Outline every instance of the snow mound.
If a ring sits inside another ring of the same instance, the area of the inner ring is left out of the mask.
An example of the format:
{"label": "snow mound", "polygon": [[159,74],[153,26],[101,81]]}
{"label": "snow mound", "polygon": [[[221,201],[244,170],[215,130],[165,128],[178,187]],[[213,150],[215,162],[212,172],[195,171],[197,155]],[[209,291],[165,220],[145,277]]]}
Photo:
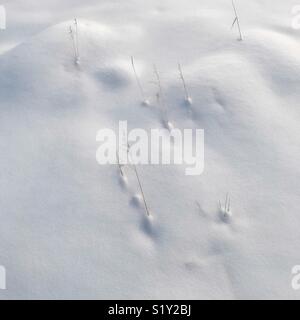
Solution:
{"label": "snow mound", "polygon": [[[8,271],[9,290],[0,293],[1,298],[86,298],[141,299],[297,298],[297,293],[290,288],[288,275],[300,250],[299,231],[299,118],[300,46],[296,35],[284,33],[267,25],[255,29],[249,21],[244,23],[245,41],[237,42],[234,35],[215,24],[218,17],[226,24],[230,12],[222,6],[206,10],[202,21],[189,4],[186,8],[166,2],[165,9],[151,6],[145,20],[141,4],[133,11],[128,3],[127,11],[137,18],[133,24],[113,24],[79,20],[79,42],[80,64],[74,65],[72,42],[68,30],[72,20],[48,28],[0,56],[1,149],[0,212],[0,261]],[[146,215],[136,179],[130,169],[126,169],[126,181],[120,179],[118,166],[99,166],[94,158],[97,149],[96,134],[100,128],[117,129],[119,120],[127,120],[130,128],[162,128],[163,121],[156,98],[157,89],[154,84],[153,63],[157,64],[168,111],[168,123],[177,128],[205,129],[205,170],[201,176],[187,177],[182,166],[141,166],[139,170],[151,216]],[[141,99],[130,61],[131,56],[135,56],[135,64],[149,103],[146,108],[141,107]],[[220,219],[219,200],[223,203],[227,192],[231,198],[232,215],[229,220]],[[177,68],[177,62],[181,62],[191,101],[187,107]],[[213,33],[210,23],[216,26]]]}

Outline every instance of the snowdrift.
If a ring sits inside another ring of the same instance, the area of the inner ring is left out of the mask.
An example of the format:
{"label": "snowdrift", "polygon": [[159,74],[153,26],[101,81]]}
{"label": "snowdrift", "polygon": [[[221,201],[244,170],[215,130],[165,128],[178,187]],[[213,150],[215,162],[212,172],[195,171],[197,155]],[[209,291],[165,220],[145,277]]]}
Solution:
{"label": "snowdrift", "polygon": [[[1,150],[0,209],[0,263],[6,267],[9,290],[0,292],[2,299],[59,298],[168,299],[299,298],[299,294],[290,287],[291,268],[299,262],[300,243],[299,192],[300,171],[299,112],[300,52],[299,34],[287,32],[278,12],[265,26],[245,18],[244,27],[245,41],[236,41],[237,34],[229,29],[232,13],[225,5],[193,13],[191,3],[186,9],[179,0],[177,5],[167,2],[163,11],[146,6],[146,15],[140,5],[134,10],[132,23],[117,24],[101,23],[87,19],[79,19],[79,37],[80,65],[74,65],[72,44],[68,32],[70,20],[49,27],[0,56],[0,144]],[[183,166],[140,166],[139,170],[152,217],[147,217],[140,201],[136,201],[139,189],[132,170],[126,168],[127,183],[121,183],[118,166],[99,166],[96,161],[96,132],[103,127],[117,129],[118,121],[127,120],[130,128],[161,128],[162,120],[156,97],[153,69],[154,62],[160,73],[170,121],[177,128],[200,128],[205,130],[205,170],[201,176],[185,177]],[[130,59],[131,55],[135,57],[136,67],[150,106],[142,106]],[[177,68],[180,61],[193,104],[188,107],[184,102],[184,93]],[[230,196],[232,216],[225,221],[220,213],[219,200],[223,205],[227,192]]]}

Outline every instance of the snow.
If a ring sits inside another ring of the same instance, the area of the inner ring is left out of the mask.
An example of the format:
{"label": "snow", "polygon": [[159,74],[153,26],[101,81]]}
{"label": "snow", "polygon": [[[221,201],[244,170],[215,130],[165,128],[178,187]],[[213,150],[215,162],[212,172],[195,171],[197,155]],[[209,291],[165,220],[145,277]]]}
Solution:
{"label": "snow", "polygon": [[[296,1],[236,0],[245,41],[237,41],[238,31],[230,29],[234,16],[230,1],[167,0],[131,1],[33,1],[10,0],[3,3],[7,9],[8,28],[1,32],[0,59],[0,191],[0,265],[5,266],[7,274],[7,290],[0,290],[0,299],[66,298],[71,299],[279,299],[300,299],[300,292],[291,288],[292,267],[300,263],[300,219],[299,212],[300,150],[299,135],[300,32],[291,28],[291,9]],[[122,180],[117,166],[100,166],[96,160],[96,133],[101,128],[117,128],[119,120],[127,120],[130,128],[161,128],[162,122],[155,95],[153,64],[158,67],[165,96],[170,124],[177,128],[205,129],[205,170],[201,176],[185,176],[185,166],[138,166],[151,215],[147,218],[133,170],[125,167],[126,181]],[[68,28],[75,16],[79,21],[80,64],[75,66]],[[133,57],[149,104],[143,106],[130,61]],[[187,107],[177,66],[180,61],[192,101]],[[231,199],[230,217],[225,219],[218,201],[224,205],[227,192]]]}

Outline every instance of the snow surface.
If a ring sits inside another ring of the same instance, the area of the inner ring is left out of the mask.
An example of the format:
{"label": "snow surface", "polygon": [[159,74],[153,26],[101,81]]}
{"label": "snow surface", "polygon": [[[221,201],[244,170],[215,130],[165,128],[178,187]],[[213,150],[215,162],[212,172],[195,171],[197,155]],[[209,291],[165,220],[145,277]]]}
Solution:
{"label": "snow surface", "polygon": [[[229,29],[234,17],[230,1],[138,0],[75,0],[32,1],[10,0],[1,2],[7,7],[7,31],[0,31],[0,191],[0,263],[7,269],[7,291],[0,290],[0,299],[60,298],[145,299],[300,299],[300,292],[291,288],[291,268],[300,262],[300,175],[299,110],[300,92],[300,32],[291,28],[291,8],[298,2],[287,0],[236,0],[244,36],[244,42],[237,41],[237,29]],[[117,166],[99,166],[94,155],[99,145],[95,140],[97,131],[102,128],[117,128],[118,120],[128,120],[130,128],[161,128],[161,120],[155,97],[153,63],[160,71],[169,111],[170,121],[178,128],[200,128],[205,130],[205,170],[201,176],[185,177],[184,166],[142,166],[138,168],[152,216],[147,218],[144,209],[134,200],[139,188],[132,172],[125,168],[128,184],[121,183]],[[81,63],[75,67],[68,29],[74,17],[78,17]],[[135,62],[151,106],[143,108],[130,62],[131,54],[135,57]],[[184,105],[184,94],[177,70],[178,61],[182,67],[193,103],[189,108]],[[231,198],[232,217],[224,220],[220,214],[219,200],[224,203],[227,191]]]}

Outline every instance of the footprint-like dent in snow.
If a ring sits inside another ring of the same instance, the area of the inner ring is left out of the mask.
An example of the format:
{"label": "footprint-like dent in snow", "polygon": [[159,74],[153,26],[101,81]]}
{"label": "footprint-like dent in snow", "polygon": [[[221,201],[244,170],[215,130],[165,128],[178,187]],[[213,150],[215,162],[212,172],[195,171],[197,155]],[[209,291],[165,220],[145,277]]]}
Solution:
{"label": "footprint-like dent in snow", "polygon": [[119,184],[120,185],[122,189],[127,189],[128,187],[128,179],[125,175],[121,175],[121,173],[118,178]]}
{"label": "footprint-like dent in snow", "polygon": [[162,120],[162,124],[164,128],[170,131],[174,129],[174,127],[173,123],[167,120]]}
{"label": "footprint-like dent in snow", "polygon": [[230,224],[232,221],[232,211],[230,210],[219,209],[218,215],[219,213],[219,219],[223,222],[227,224]]}
{"label": "footprint-like dent in snow", "polygon": [[224,99],[222,97],[220,93],[216,88],[212,88],[213,95],[214,101],[215,102],[213,106],[219,113],[225,113],[226,111],[226,107],[225,109],[226,104]]}
{"label": "footprint-like dent in snow", "polygon": [[143,216],[141,221],[141,225],[140,226],[143,233],[154,240],[158,240],[159,236],[159,229],[153,216]]}
{"label": "footprint-like dent in snow", "polygon": [[191,97],[189,97],[185,98],[182,102],[182,106],[187,108],[191,108],[193,104],[193,101]]}
{"label": "footprint-like dent in snow", "polygon": [[144,206],[143,199],[141,195],[139,194],[135,194],[132,198],[130,202],[132,206],[133,206],[137,208],[143,208]]}
{"label": "footprint-like dent in snow", "polygon": [[204,210],[199,201],[195,201],[196,208],[198,215],[202,218],[207,219],[211,219],[211,218],[205,210]]}
{"label": "footprint-like dent in snow", "polygon": [[190,260],[186,262],[185,261],[184,266],[188,271],[193,272],[201,268],[202,266],[198,261],[194,260]]}
{"label": "footprint-like dent in snow", "polygon": [[221,233],[225,232],[227,235],[227,233],[231,235],[238,233],[241,226],[241,222],[239,217],[237,217],[236,213],[231,210],[224,210],[224,208],[218,208],[218,209],[215,214],[214,225],[215,228],[216,226],[216,231]]}
{"label": "footprint-like dent in snow", "polygon": [[130,78],[129,77],[123,70],[114,68],[106,68],[104,69],[98,70],[94,75],[97,81],[98,81],[106,87],[112,90],[115,90],[122,89],[128,86],[130,82]]}
{"label": "footprint-like dent in snow", "polygon": [[149,99],[145,99],[143,100],[142,100],[140,104],[141,104],[142,107],[150,107],[151,106],[150,101]]}

